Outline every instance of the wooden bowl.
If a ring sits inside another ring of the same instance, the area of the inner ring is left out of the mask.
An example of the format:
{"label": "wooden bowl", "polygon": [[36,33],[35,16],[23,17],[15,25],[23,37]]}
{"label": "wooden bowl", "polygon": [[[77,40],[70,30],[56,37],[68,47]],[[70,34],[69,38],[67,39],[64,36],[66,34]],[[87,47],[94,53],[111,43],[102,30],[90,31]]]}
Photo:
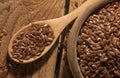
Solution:
{"label": "wooden bowl", "polygon": [[[77,44],[77,40],[78,38],[79,32],[86,19],[81,19],[81,16],[79,19],[78,17],[74,24],[72,28],[71,29],[70,34],[69,32],[69,36],[68,39],[69,37],[67,44],[67,56],[69,65],[72,73],[74,77],[75,78],[84,78],[82,74],[78,63],[77,56],[77,49],[76,51],[77,47],[76,49]],[[87,17],[91,14],[87,14],[86,17]]]}
{"label": "wooden bowl", "polygon": [[75,78],[84,78],[80,70],[80,69],[77,59],[77,53],[76,49],[78,48],[76,48],[78,36],[79,34],[79,30],[81,29],[82,25],[84,22],[81,22],[79,17],[75,22],[73,28],[72,26],[71,30],[69,34],[69,38],[68,36],[69,39],[67,43],[68,43],[67,46],[67,55],[68,61],[70,68],[71,71],[74,77]]}

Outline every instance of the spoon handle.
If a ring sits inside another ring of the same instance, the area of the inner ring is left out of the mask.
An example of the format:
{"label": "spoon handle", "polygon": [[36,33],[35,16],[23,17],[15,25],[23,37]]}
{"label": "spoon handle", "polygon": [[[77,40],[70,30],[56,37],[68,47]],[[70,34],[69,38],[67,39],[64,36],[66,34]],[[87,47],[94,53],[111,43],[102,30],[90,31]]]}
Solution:
{"label": "spoon handle", "polygon": [[58,21],[53,24],[57,26],[53,28],[59,29],[58,33],[62,32],[63,29],[67,27],[67,25],[71,22],[76,18],[79,16],[80,17],[84,19],[86,19],[82,17],[86,16],[90,14],[97,9],[112,1],[115,1],[113,0],[88,0],[79,7],[75,10],[73,11],[69,14],[59,18],[55,19],[56,20]]}
{"label": "spoon handle", "polygon": [[75,10],[73,11],[69,14],[64,17],[64,19],[65,17],[67,21],[68,19],[68,22],[74,19],[78,16],[86,15],[86,14],[90,13],[99,8],[112,1],[110,0],[88,0],[79,7]]}

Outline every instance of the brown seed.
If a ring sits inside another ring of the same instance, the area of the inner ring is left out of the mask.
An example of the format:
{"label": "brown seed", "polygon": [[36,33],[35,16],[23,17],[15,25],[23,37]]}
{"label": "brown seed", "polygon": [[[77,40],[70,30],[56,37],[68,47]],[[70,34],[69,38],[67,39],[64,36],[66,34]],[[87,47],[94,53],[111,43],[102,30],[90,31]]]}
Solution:
{"label": "brown seed", "polygon": [[47,40],[50,42],[54,41],[53,40],[53,38],[48,38]]}
{"label": "brown seed", "polygon": [[4,28],[3,31],[4,35],[7,35],[7,32]]}
{"label": "brown seed", "polygon": [[0,33],[0,37],[1,39],[4,35],[4,33]]}
{"label": "brown seed", "polygon": [[119,77],[120,77],[120,71],[114,71],[115,75]]}

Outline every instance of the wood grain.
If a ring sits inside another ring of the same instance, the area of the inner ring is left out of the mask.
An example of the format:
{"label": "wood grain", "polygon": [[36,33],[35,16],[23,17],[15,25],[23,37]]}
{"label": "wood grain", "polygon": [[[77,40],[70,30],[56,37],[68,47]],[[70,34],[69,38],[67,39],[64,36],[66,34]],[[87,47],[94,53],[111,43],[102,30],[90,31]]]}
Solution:
{"label": "wood grain", "polygon": [[75,9],[81,5],[82,3],[86,1],[87,0],[70,0],[70,7],[69,12],[73,11]]}
{"label": "wood grain", "polygon": [[[9,68],[10,68],[7,76],[6,77],[6,78],[54,78],[54,75],[56,63],[57,53],[58,51],[57,46],[57,42],[54,48],[46,55],[40,60],[38,60],[30,64],[23,65],[17,64],[12,61],[8,58],[8,62],[7,59],[7,47],[10,39],[13,34],[17,31],[23,26],[31,22],[41,20],[55,18],[62,16],[63,14],[64,2],[65,4],[64,0],[5,0],[1,2],[0,3],[0,29],[5,29],[7,31],[7,35],[1,38],[0,55],[1,59],[0,60],[0,65],[6,66],[7,64]],[[5,75],[4,77],[2,78],[5,78]],[[1,67],[0,70],[1,72]]]}

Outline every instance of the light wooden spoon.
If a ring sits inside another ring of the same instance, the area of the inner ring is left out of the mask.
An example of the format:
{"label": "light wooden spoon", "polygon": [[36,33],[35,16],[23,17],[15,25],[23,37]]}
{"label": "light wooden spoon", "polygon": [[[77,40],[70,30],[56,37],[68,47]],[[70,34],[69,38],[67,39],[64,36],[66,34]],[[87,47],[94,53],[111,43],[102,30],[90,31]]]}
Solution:
{"label": "light wooden spoon", "polygon": [[[97,9],[102,6],[106,4],[112,0],[87,0],[87,1],[75,10],[69,14],[65,16],[59,18],[47,20],[34,22],[35,23],[31,23],[25,26],[15,33],[12,37],[8,46],[8,54],[12,60],[16,61],[14,62],[23,63],[29,63],[34,61],[40,58],[48,52],[49,52],[49,51],[53,45],[54,45],[60,34],[67,26],[68,24],[74,20],[78,17],[78,16],[82,19],[80,20],[88,18],[86,16],[86,14],[90,14]],[[49,24],[52,29],[54,33],[55,38],[54,39],[52,43],[44,49],[44,51],[40,54],[42,55],[31,58],[28,60],[22,60],[22,62],[21,62],[18,60],[14,58],[13,57],[11,53],[12,52],[12,48],[13,42],[18,34],[25,29],[26,29],[31,26],[33,25],[31,24],[39,24],[42,23]]]}

